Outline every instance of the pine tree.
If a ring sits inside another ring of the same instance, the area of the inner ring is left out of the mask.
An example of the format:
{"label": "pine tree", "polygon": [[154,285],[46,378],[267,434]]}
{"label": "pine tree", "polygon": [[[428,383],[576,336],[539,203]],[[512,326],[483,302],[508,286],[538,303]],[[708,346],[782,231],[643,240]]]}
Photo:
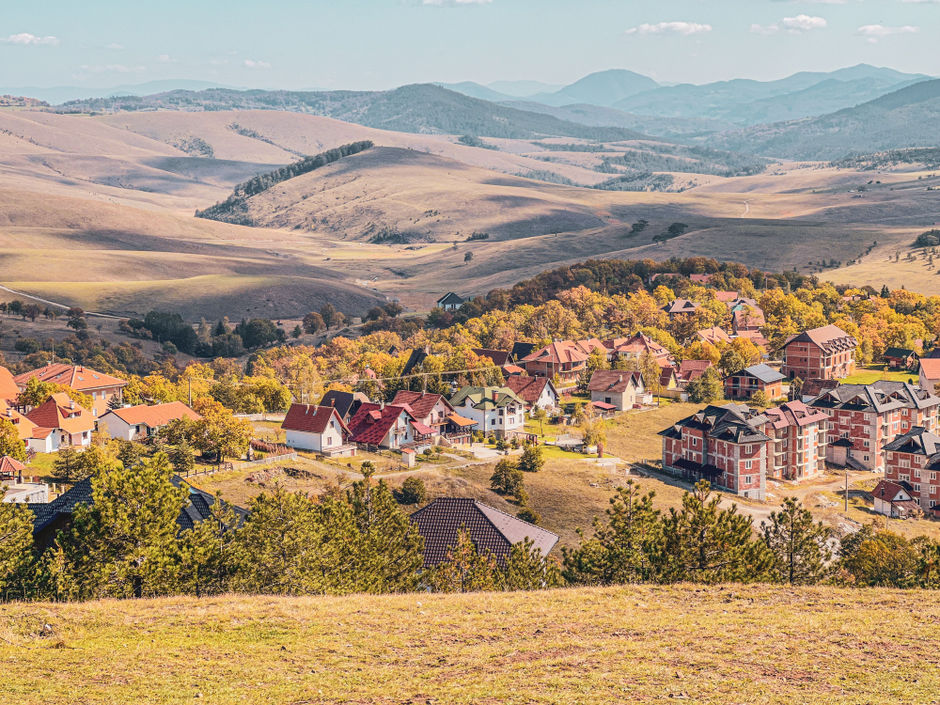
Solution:
{"label": "pine tree", "polygon": [[65,483],[73,483],[82,478],[79,475],[82,465],[79,452],[72,447],[68,446],[59,450],[53,462],[52,476]]}
{"label": "pine tree", "polygon": [[194,450],[185,436],[180,438],[178,443],[169,450],[169,459],[174,470],[178,475],[187,476],[195,469],[195,463]]}
{"label": "pine tree", "polygon": [[739,514],[735,505],[728,509],[719,509],[720,496],[712,495],[708,481],[702,480],[697,483],[693,491],[684,495],[681,510],[671,508],[663,522],[662,565],[662,578],[664,582],[687,581],[705,583],[732,582],[751,582],[767,579],[772,573],[774,558],[764,542],[754,539],[752,521],[749,517]]}
{"label": "pine tree", "polygon": [[210,509],[212,515],[179,535],[177,546],[179,564],[178,575],[178,590],[183,593],[198,596],[221,594],[230,591],[236,568],[235,546],[238,528],[238,517],[231,506],[217,497]]}
{"label": "pine tree", "polygon": [[561,576],[556,563],[543,556],[540,550],[536,549],[531,539],[526,538],[521,542],[517,543],[512,546],[503,574],[502,588],[506,590],[535,590],[556,587],[561,584]]}
{"label": "pine tree", "polygon": [[456,545],[447,550],[446,559],[429,571],[426,576],[426,583],[434,592],[470,592],[496,590],[502,585],[502,577],[496,561],[491,553],[480,554],[466,530],[462,528],[458,533]]}
{"label": "pine tree", "polygon": [[812,513],[800,504],[797,498],[785,498],[781,511],[770,513],[769,521],[762,524],[763,540],[774,557],[773,573],[777,581],[793,584],[815,584],[825,579],[831,571],[829,565],[832,555],[829,546],[832,532],[820,522],[814,522]]}
{"label": "pine tree", "polygon": [[33,515],[23,504],[0,503],[0,597],[4,600],[16,598],[26,599],[29,595],[26,587],[33,558]]}
{"label": "pine tree", "polygon": [[496,465],[493,473],[490,479],[490,486],[493,491],[503,495],[515,495],[523,487],[524,481],[522,473],[515,462],[507,458],[503,458]]}
{"label": "pine tree", "polygon": [[541,447],[533,444],[527,444],[518,462],[518,469],[524,472],[537,472],[544,467],[545,461]]}

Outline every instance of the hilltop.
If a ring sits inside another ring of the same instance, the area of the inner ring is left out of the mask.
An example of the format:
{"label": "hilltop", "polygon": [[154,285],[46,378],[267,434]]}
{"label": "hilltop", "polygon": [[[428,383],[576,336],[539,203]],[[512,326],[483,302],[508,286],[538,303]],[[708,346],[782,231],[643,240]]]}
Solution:
{"label": "hilltop", "polygon": [[144,701],[164,705],[202,701],[220,705],[260,703],[565,703],[660,702],[676,698],[698,703],[917,704],[935,701],[940,682],[935,661],[935,625],[940,618],[940,604],[924,591],[748,586],[676,586],[554,590],[549,592],[293,598],[232,596],[204,599],[182,598],[58,604],[9,604],[0,608],[0,655],[17,664],[0,683],[3,701],[38,705],[80,698],[85,704]]}

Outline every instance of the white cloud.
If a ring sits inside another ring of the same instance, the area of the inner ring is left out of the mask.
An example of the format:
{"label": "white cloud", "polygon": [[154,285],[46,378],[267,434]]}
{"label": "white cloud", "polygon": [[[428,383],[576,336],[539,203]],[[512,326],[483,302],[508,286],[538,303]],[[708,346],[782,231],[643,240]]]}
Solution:
{"label": "white cloud", "polygon": [[898,26],[886,26],[879,24],[860,26],[857,30],[857,35],[864,37],[871,43],[876,43],[881,39],[893,35],[910,34],[919,32],[919,27],[910,25]]}
{"label": "white cloud", "polygon": [[782,21],[782,26],[790,32],[800,33],[818,29],[822,29],[827,27],[827,22],[824,18],[816,16],[810,16],[805,14],[801,14],[794,17],[785,17]]}
{"label": "white cloud", "polygon": [[904,3],[917,4],[935,4],[940,3],[940,0],[900,0]]}
{"label": "white cloud", "polygon": [[118,50],[116,51],[124,50],[125,46],[117,42],[113,42],[105,46],[106,49],[113,50]]}
{"label": "white cloud", "polygon": [[271,68],[271,64],[267,62],[249,59],[245,59],[243,62],[243,66],[247,68],[256,69],[266,69]]}
{"label": "white cloud", "polygon": [[59,39],[54,36],[40,36],[29,33],[19,33],[17,34],[12,34],[7,37],[0,40],[0,42],[21,45],[59,45]]}
{"label": "white cloud", "polygon": [[709,32],[713,29],[711,25],[692,22],[680,21],[672,21],[653,24],[644,23],[626,30],[626,35],[645,35],[678,34],[685,36]]}
{"label": "white cloud", "polygon": [[170,54],[162,54],[157,57],[158,62],[163,63],[176,63],[177,59],[173,58]]}
{"label": "white cloud", "polygon": [[768,35],[776,34],[781,29],[777,23],[768,25],[752,24],[750,27],[750,32],[755,34]]}

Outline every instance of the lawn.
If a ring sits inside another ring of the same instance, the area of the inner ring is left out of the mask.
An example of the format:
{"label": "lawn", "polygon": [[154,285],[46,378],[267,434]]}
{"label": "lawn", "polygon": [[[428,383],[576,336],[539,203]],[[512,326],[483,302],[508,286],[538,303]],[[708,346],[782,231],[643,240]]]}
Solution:
{"label": "lawn", "polygon": [[11,604],[0,606],[0,655],[11,667],[0,682],[0,702],[22,705],[133,703],[168,705],[202,702],[218,705],[356,703],[522,704],[662,703],[676,700],[693,703],[919,704],[936,702],[940,686],[935,627],[940,621],[940,600],[934,592],[727,585],[714,587],[681,585],[558,590],[535,593],[278,598],[237,596],[92,602],[83,604]]}
{"label": "lawn", "polygon": [[868,366],[870,367],[860,368],[853,374],[840,381],[845,384],[870,384],[879,380],[901,381],[905,382],[910,381],[917,383],[918,377],[917,373],[906,371],[886,371],[883,366]]}

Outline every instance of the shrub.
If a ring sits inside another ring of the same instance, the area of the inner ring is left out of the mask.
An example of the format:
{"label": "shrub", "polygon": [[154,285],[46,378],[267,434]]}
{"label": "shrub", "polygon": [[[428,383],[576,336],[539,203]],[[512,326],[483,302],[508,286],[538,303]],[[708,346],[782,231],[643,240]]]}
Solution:
{"label": "shrub", "polygon": [[421,504],[426,500],[427,494],[425,486],[422,480],[414,475],[405,479],[400,489],[395,492],[395,498],[399,503],[407,505]]}

